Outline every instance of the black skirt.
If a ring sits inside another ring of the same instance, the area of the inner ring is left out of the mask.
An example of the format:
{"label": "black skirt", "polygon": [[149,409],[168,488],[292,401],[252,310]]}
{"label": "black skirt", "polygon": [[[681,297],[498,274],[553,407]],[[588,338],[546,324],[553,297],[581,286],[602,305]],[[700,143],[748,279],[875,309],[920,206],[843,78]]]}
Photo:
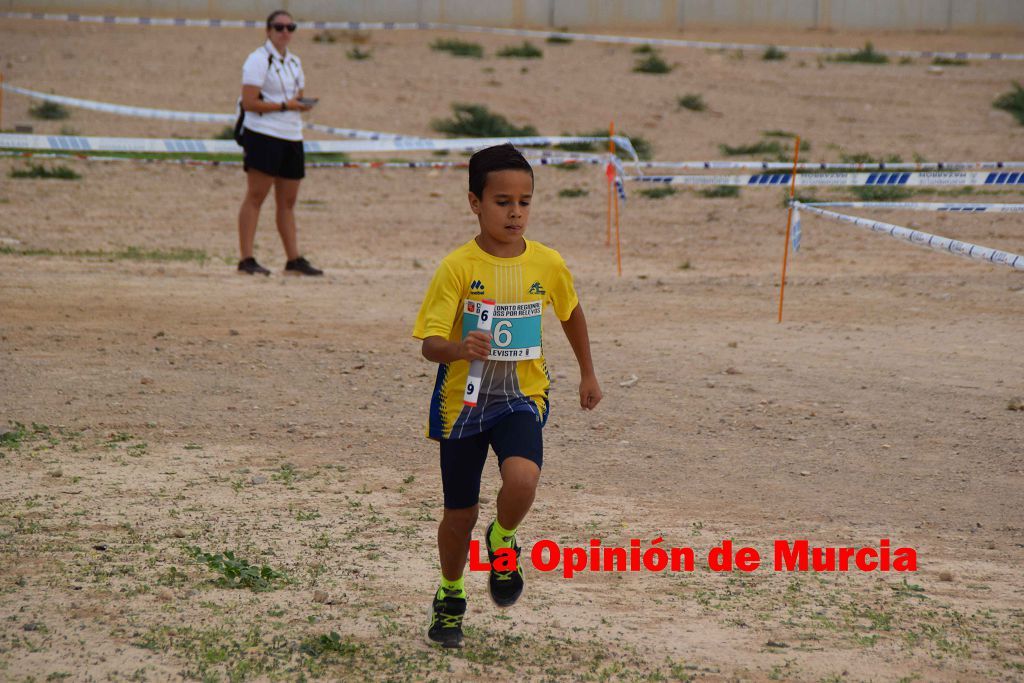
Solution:
{"label": "black skirt", "polygon": [[304,179],[304,155],[303,142],[282,139],[245,129],[243,135],[243,166],[245,171],[253,169],[272,176],[290,179]]}

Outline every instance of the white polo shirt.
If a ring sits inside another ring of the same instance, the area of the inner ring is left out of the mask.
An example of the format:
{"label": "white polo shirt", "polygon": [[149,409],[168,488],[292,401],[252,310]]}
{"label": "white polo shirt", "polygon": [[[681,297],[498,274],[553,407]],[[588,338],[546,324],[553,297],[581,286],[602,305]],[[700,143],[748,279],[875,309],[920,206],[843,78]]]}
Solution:
{"label": "white polo shirt", "polygon": [[[289,51],[283,58],[268,38],[265,44],[250,54],[244,63],[242,81],[243,85],[258,86],[261,90],[264,101],[279,104],[297,97],[300,90],[304,88],[305,81],[300,59]],[[246,111],[243,127],[252,131],[286,140],[299,141],[303,140],[301,112],[293,110],[260,113]]]}

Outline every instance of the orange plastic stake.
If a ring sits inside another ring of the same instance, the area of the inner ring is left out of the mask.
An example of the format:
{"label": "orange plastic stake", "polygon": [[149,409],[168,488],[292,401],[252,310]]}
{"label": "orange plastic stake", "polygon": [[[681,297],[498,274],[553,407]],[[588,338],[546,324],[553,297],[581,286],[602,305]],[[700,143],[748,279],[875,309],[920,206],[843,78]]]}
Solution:
{"label": "orange plastic stake", "polygon": [[787,226],[785,237],[784,253],[783,257],[778,318],[778,323],[782,323],[784,292],[791,230],[793,213],[793,209],[792,202],[795,197],[795,188],[800,142],[800,137],[796,136],[795,140],[794,159],[790,190],[790,204],[788,213]]}

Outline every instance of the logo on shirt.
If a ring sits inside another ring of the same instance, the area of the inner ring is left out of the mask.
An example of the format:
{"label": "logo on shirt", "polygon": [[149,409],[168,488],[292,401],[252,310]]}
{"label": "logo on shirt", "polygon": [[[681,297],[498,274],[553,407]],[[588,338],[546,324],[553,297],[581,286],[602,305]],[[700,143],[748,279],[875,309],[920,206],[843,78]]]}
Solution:
{"label": "logo on shirt", "polygon": [[539,281],[535,281],[531,286],[529,290],[529,294],[534,295],[542,295],[547,294],[543,287]]}
{"label": "logo on shirt", "polygon": [[483,283],[479,280],[473,280],[470,285],[470,293],[473,294],[481,295],[485,293],[485,287]]}

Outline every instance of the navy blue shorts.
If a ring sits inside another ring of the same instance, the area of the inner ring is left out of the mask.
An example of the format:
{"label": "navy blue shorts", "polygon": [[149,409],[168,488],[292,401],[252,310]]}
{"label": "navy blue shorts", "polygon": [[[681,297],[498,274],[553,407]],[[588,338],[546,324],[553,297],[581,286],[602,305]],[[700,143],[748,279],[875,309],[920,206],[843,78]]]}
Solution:
{"label": "navy blue shorts", "polygon": [[543,459],[542,423],[535,414],[527,412],[515,412],[497,422],[491,429],[466,438],[440,440],[440,460],[444,497],[444,508],[461,509],[472,507],[479,502],[480,482],[489,447],[492,447],[498,458],[499,468],[506,458],[513,456],[526,457],[542,469]]}

